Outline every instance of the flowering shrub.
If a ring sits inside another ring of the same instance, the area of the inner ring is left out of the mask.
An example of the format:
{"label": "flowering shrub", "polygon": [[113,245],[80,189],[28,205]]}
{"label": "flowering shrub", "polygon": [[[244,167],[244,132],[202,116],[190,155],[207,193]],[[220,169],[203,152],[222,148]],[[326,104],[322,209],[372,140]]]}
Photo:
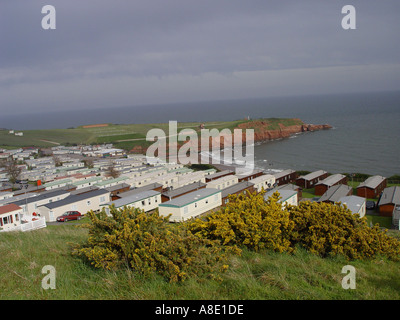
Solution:
{"label": "flowering shrub", "polygon": [[281,252],[293,252],[297,244],[313,253],[324,257],[341,254],[349,259],[361,259],[368,258],[378,255],[384,255],[395,260],[400,259],[400,241],[388,235],[376,225],[372,228],[367,225],[366,219],[354,214],[343,205],[311,202],[302,202],[297,206],[281,206],[279,193],[275,193],[266,202],[262,194],[238,195],[231,196],[227,206],[209,215],[203,219],[199,219],[189,222],[188,229],[195,235],[202,238],[217,240],[224,246],[235,246],[239,248],[243,246],[253,250],[270,249]]}
{"label": "flowering shrub", "polygon": [[204,219],[196,219],[188,223],[188,228],[191,232],[199,237],[208,239],[217,240],[224,246],[234,246],[239,247],[244,246],[253,250],[270,249],[280,252],[290,252],[294,249],[290,241],[290,235],[294,227],[294,223],[290,219],[288,210],[279,203],[279,194],[275,193],[268,201],[264,201],[264,197],[260,194],[242,194],[229,196],[229,201],[225,207],[209,215]]}
{"label": "flowering shrub", "polygon": [[291,235],[291,242],[300,244],[312,252],[322,256],[331,256],[341,254],[350,259],[359,259],[370,258],[376,255],[385,255],[390,258],[397,260],[400,256],[400,241],[388,235],[377,224],[372,228],[368,226],[366,218],[360,218],[359,215],[354,214],[344,206],[338,204],[318,203],[306,201],[290,208],[290,219],[294,222],[295,226]]}
{"label": "flowering shrub", "polygon": [[174,224],[168,223],[169,217],[161,217],[157,211],[150,214],[138,209],[128,208],[120,209],[110,208],[110,218],[103,212],[98,215],[90,211],[91,223],[87,225],[89,232],[87,243],[75,247],[73,253],[87,259],[97,268],[114,269],[124,265],[146,276],[156,272],[172,282],[183,281],[189,277],[208,275],[215,279],[222,279],[218,276],[229,267],[227,263],[230,253],[239,254],[243,246],[256,251],[266,249],[282,252],[293,252],[298,244],[311,252],[324,257],[338,255],[342,255],[350,259],[362,259],[380,255],[384,255],[395,260],[400,260],[400,241],[388,235],[377,226],[370,228],[365,219],[353,214],[343,205],[303,201],[297,206],[282,206],[278,192],[274,194],[265,202],[263,194],[231,195],[230,200],[225,207],[202,218],[193,219],[185,223]]}
{"label": "flowering shrub", "polygon": [[111,206],[111,218],[103,212],[98,216],[92,212],[88,213],[92,223],[85,225],[89,230],[89,236],[86,244],[75,246],[73,254],[87,258],[95,267],[113,270],[125,264],[140,274],[147,276],[155,272],[159,273],[171,282],[182,281],[191,276],[206,274],[217,279],[220,272],[227,269],[225,262],[226,256],[221,247],[216,245],[213,241],[196,237],[186,231],[181,227],[167,223],[168,219],[160,216],[157,211],[147,215],[144,211],[127,207],[118,210]]}

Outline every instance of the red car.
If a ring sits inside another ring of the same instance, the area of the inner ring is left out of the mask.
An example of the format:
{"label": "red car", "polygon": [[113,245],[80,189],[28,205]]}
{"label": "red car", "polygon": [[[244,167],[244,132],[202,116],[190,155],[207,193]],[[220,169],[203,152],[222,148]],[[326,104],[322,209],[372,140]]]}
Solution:
{"label": "red car", "polygon": [[57,221],[60,222],[64,222],[72,220],[80,220],[82,216],[82,214],[80,212],[76,211],[67,211],[62,215],[57,218]]}

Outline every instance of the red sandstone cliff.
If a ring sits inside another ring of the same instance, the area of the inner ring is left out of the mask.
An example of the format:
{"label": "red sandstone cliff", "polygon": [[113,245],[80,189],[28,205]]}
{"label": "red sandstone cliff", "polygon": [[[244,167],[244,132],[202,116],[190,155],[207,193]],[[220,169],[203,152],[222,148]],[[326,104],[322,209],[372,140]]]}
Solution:
{"label": "red sandstone cliff", "polygon": [[[242,144],[244,145],[246,141],[246,129],[254,129],[254,143],[258,143],[277,139],[286,138],[298,133],[310,132],[322,130],[327,130],[332,128],[332,126],[325,124],[321,125],[307,124],[302,123],[302,121],[298,119],[292,119],[303,124],[299,124],[286,126],[281,123],[278,123],[279,129],[270,129],[270,123],[267,121],[250,121],[238,125],[237,129],[242,129]],[[147,148],[140,146],[136,146],[130,151],[136,153],[146,153]],[[216,141],[220,140],[220,147],[223,148],[224,140],[220,138],[225,135],[221,135],[218,137],[209,139],[209,145],[211,149],[213,139]],[[201,150],[201,139],[197,141],[188,141],[189,144],[194,143],[198,143],[198,150]],[[236,144],[234,140],[233,131],[232,129],[232,135],[228,136],[228,139],[232,139],[232,143]],[[177,145],[179,149],[184,143],[180,141]],[[169,145],[167,145],[167,154],[169,149]],[[197,135],[200,137],[200,130]]]}
{"label": "red sandstone cliff", "polygon": [[260,142],[290,137],[291,136],[298,133],[309,132],[331,129],[332,127],[327,124],[322,125],[306,124],[293,125],[289,126],[285,126],[279,122],[279,129],[272,130],[268,129],[268,122],[261,121],[255,122],[242,123],[237,127],[240,129],[254,129],[254,138],[255,142]]}

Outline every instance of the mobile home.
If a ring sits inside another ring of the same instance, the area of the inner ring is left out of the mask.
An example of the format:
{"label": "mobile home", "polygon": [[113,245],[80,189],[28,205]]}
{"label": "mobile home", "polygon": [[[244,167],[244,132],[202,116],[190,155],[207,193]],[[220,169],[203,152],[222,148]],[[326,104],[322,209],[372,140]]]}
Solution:
{"label": "mobile home", "polygon": [[104,189],[100,189],[80,194],[76,194],[68,196],[64,199],[43,205],[38,207],[38,210],[41,216],[45,217],[47,222],[56,221],[57,218],[67,211],[79,211],[83,215],[92,210],[97,211],[101,209],[100,205],[106,203],[110,201],[110,192]]}
{"label": "mobile home", "polygon": [[198,216],[209,211],[218,207],[222,204],[221,199],[221,191],[217,189],[209,188],[203,188],[187,194],[169,201],[163,203],[159,205],[159,213],[163,216],[167,216],[171,214],[170,221],[175,222],[184,221]]}

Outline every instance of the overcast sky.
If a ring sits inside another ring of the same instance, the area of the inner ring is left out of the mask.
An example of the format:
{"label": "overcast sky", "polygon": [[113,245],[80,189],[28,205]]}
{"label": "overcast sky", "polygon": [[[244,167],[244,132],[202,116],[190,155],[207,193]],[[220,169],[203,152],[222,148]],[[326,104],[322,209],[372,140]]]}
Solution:
{"label": "overcast sky", "polygon": [[[151,104],[306,94],[393,90],[400,90],[400,0],[328,0],[292,0],[85,0],[77,1],[55,0],[0,0],[0,106],[2,114],[33,112],[47,110],[86,109]],[[357,30],[344,30],[340,24],[344,15],[340,12],[345,4],[353,4],[357,11]],[[43,5],[52,4],[56,9],[56,30],[43,30],[41,26]]]}

